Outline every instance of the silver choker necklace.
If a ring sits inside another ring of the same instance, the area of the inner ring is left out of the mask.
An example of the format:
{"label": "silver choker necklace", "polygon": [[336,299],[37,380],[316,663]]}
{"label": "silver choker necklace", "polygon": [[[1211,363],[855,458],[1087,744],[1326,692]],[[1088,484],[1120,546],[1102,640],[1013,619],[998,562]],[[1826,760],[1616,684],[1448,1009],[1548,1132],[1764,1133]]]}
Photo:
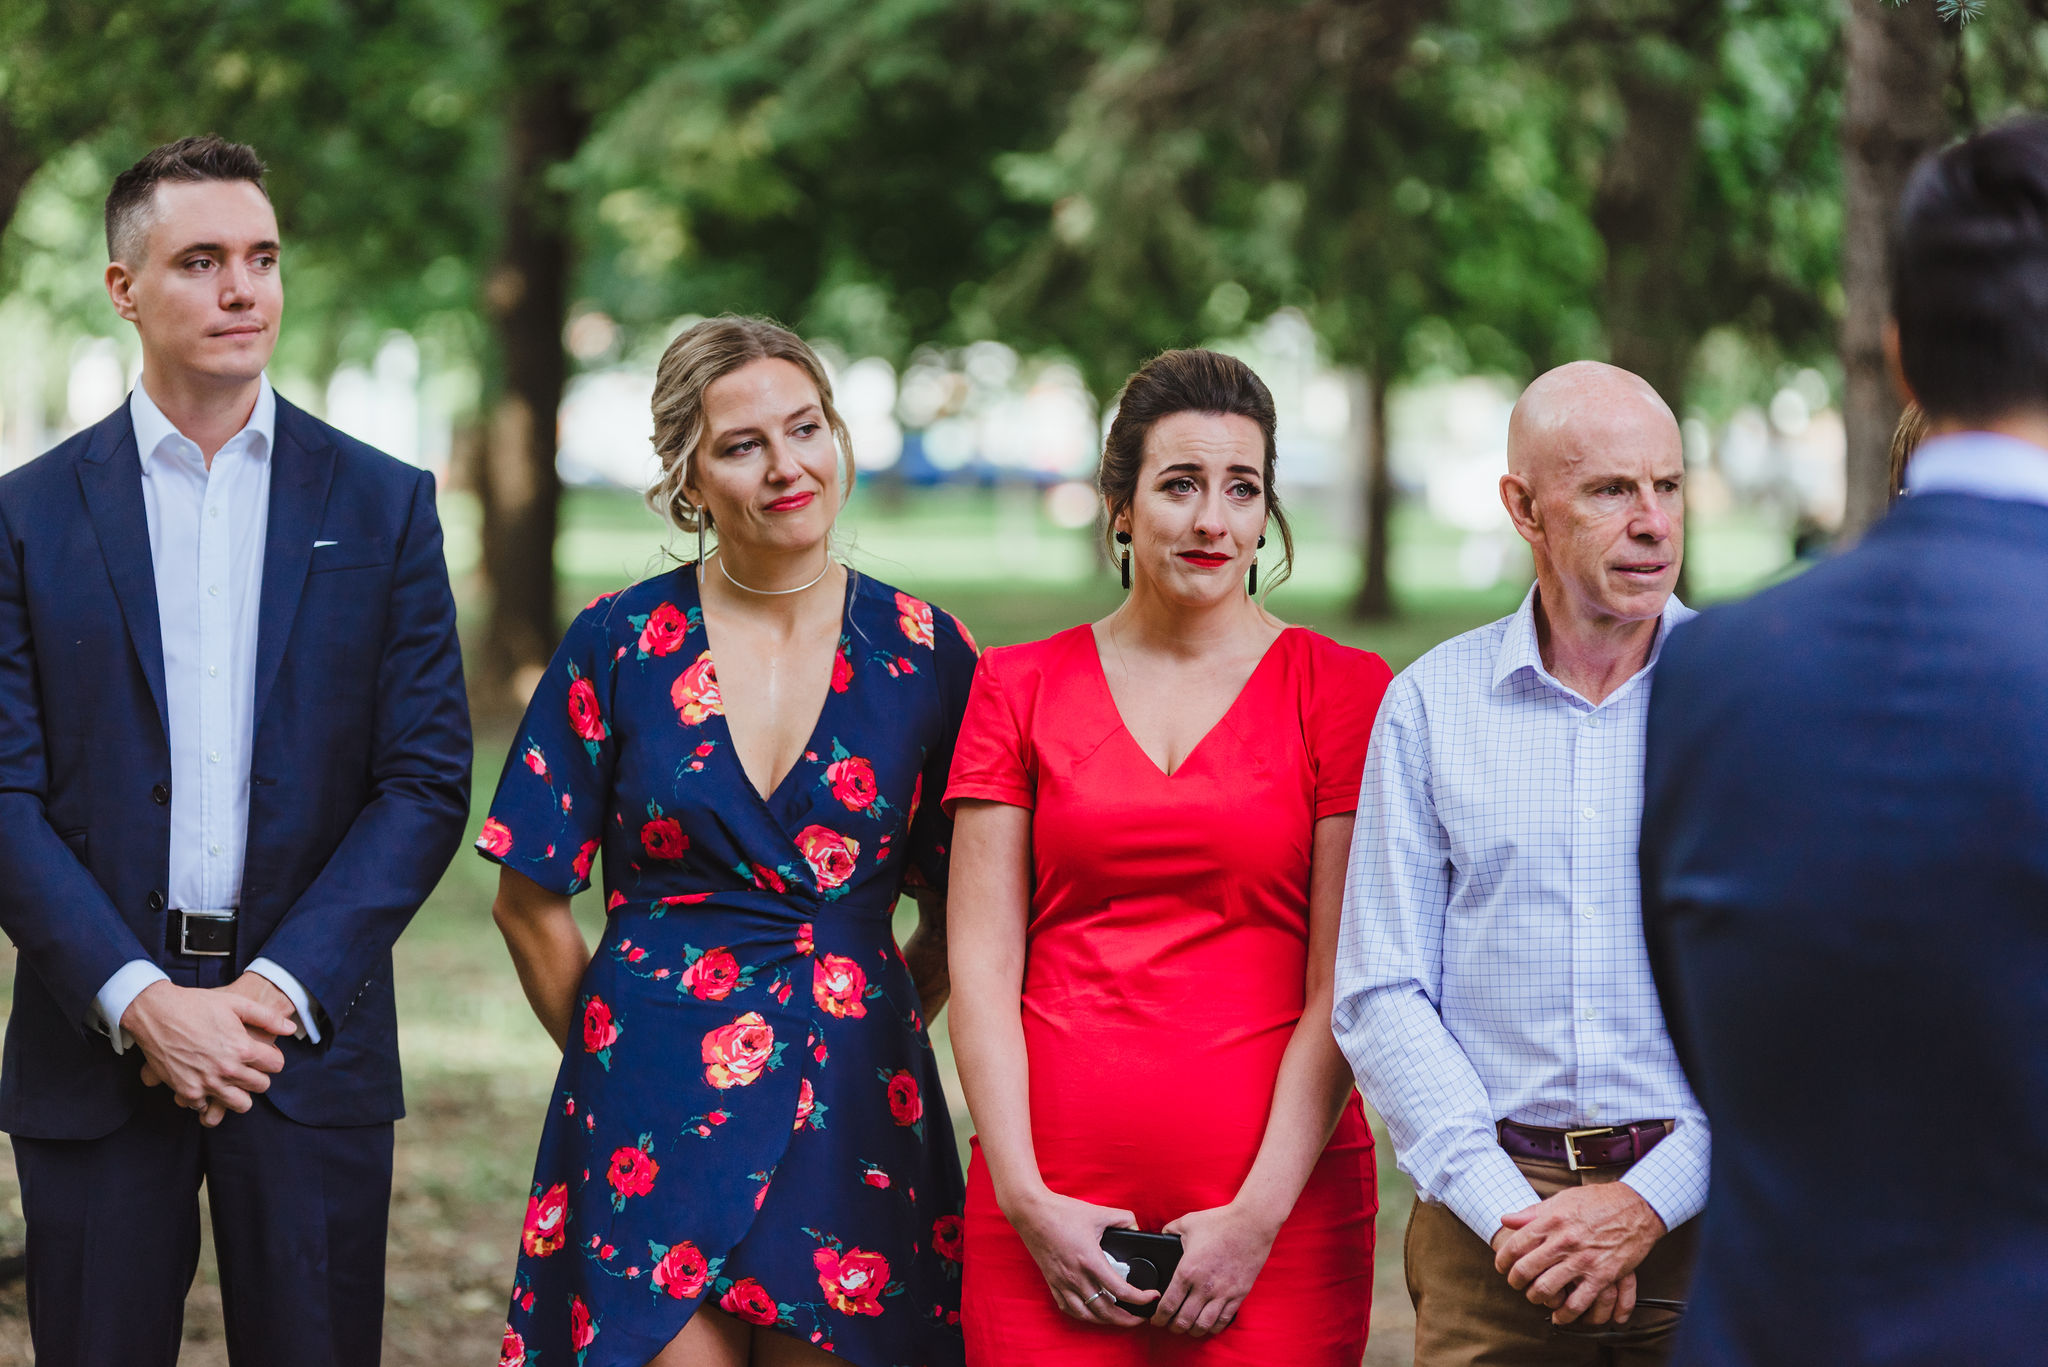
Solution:
{"label": "silver choker necklace", "polygon": [[724,563],[722,555],[716,555],[717,565],[724,577],[735,587],[751,594],[762,596],[781,596],[799,593],[818,585],[829,572],[833,563],[828,553],[824,569],[812,580],[800,586],[781,590],[764,590],[743,583],[732,576]]}

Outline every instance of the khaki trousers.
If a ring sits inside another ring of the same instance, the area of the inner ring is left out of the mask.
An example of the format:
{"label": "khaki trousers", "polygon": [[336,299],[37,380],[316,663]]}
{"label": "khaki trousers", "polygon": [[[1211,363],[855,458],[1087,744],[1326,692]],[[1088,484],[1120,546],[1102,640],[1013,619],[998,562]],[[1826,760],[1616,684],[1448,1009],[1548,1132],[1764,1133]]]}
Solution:
{"label": "khaki trousers", "polygon": [[[1494,1251],[1445,1205],[1416,1200],[1404,1242],[1406,1279],[1416,1314],[1415,1367],[1656,1367],[1668,1361],[1675,1334],[1668,1329],[1648,1342],[1624,1345],[1594,1344],[1551,1329],[1548,1312],[1513,1289],[1494,1266]],[[1661,1240],[1637,1269],[1638,1296],[1685,1300],[1696,1253],[1698,1221],[1693,1219]],[[1571,1186],[1616,1180],[1625,1169],[1582,1172],[1516,1159],[1541,1199]],[[1676,1324],[1666,1311],[1638,1310],[1630,1319],[1629,1328]]]}

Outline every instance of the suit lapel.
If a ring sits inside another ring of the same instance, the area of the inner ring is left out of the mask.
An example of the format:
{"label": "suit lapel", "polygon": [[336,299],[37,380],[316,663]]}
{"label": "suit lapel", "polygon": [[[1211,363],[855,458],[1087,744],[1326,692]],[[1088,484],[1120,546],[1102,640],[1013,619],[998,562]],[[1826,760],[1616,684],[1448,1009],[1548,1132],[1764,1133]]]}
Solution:
{"label": "suit lapel", "polygon": [[277,401],[277,421],[260,602],[253,716],[259,723],[293,627],[332,478],[335,453],[331,443],[312,420],[280,397]]}
{"label": "suit lapel", "polygon": [[128,405],[101,422],[77,469],[83,496],[133,646],[167,736],[167,705],[161,625],[139,455]]}

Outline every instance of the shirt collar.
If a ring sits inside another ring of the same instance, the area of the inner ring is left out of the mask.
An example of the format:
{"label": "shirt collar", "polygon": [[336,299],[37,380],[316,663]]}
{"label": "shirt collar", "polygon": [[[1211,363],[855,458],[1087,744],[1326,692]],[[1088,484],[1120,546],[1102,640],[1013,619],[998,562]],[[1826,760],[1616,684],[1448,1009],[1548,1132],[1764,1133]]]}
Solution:
{"label": "shirt collar", "polygon": [[[138,380],[131,393],[129,407],[139,455],[145,466],[155,457],[164,441],[183,436],[149,396],[144,385]],[[231,441],[248,436],[248,454],[257,459],[266,458],[274,445],[276,416],[276,396],[265,372],[260,378],[259,394],[248,421]]]}
{"label": "shirt collar", "polygon": [[[1515,614],[1509,619],[1495,656],[1492,686],[1497,688],[1522,668],[1532,669],[1540,679],[1561,690],[1579,696],[1556,679],[1542,664],[1534,619],[1538,585],[1532,584]],[[1673,594],[1661,615],[1650,655],[1639,675],[1653,668],[1659,658],[1663,644],[1674,627],[1697,615]]]}
{"label": "shirt collar", "polygon": [[1906,472],[1909,493],[1960,493],[1998,499],[2048,504],[2048,450],[2017,438],[1998,433],[1973,431],[1930,438],[1913,453]]}

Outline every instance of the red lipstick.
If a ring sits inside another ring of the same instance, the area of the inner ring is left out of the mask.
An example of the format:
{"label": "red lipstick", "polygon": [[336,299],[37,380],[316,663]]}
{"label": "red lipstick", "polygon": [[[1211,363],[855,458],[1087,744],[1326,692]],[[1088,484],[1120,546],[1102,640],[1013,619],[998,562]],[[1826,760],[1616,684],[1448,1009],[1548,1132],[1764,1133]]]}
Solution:
{"label": "red lipstick", "polygon": [[767,505],[767,510],[773,512],[783,512],[799,510],[807,506],[816,496],[811,492],[804,492],[786,496],[773,501]]}

